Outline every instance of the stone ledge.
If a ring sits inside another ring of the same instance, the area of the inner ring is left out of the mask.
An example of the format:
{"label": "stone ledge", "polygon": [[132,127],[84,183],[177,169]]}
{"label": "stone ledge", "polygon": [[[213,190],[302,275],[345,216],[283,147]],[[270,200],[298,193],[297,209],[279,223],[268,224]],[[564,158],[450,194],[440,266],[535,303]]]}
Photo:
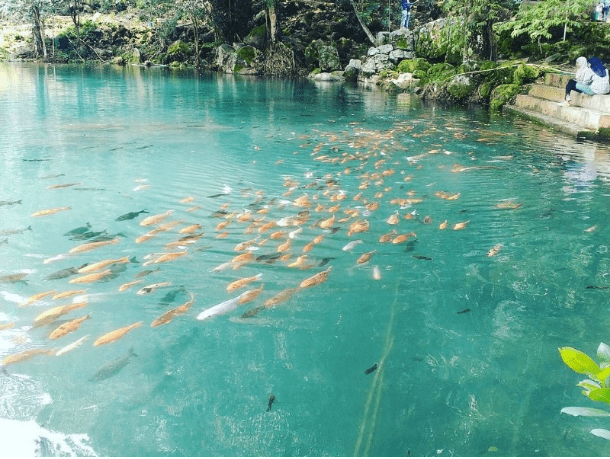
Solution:
{"label": "stone ledge", "polygon": [[523,116],[530,120],[554,129],[577,138],[596,139],[600,139],[599,133],[595,130],[587,129],[586,127],[569,122],[563,121],[551,116],[545,115],[539,112],[513,105],[504,105],[503,110]]}

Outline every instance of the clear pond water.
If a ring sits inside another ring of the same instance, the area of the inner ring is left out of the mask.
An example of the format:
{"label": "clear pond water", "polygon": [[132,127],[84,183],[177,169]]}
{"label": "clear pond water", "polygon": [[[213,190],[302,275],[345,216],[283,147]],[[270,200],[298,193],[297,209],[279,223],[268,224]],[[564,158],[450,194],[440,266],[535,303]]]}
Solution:
{"label": "clear pond water", "polygon": [[[528,122],[475,110],[427,106],[378,92],[334,84],[173,73],[161,69],[59,67],[3,63],[0,72],[0,358],[31,350],[49,351],[6,366],[0,377],[0,435],[4,454],[159,456],[406,456],[599,456],[607,454],[609,443],[588,433],[607,424],[603,419],[575,418],[559,413],[564,406],[594,406],[575,387],[580,378],[562,363],[556,348],[570,345],[591,354],[608,337],[610,160],[608,146],[577,141]],[[209,320],[196,320],[200,312],[263,286],[259,296]],[[130,259],[97,271],[103,277],[95,282],[73,283],[82,265],[126,257]],[[87,302],[47,325],[33,326],[38,316],[52,307]],[[92,345],[102,335],[138,322],[142,324],[107,345]],[[77,329],[54,340],[50,334],[64,323],[89,315]],[[34,294],[75,290],[87,291],[58,301],[49,295],[23,306]],[[182,305],[170,322],[152,328],[153,320]],[[299,289],[303,281],[330,268],[327,279]],[[140,226],[144,218],[174,211],[154,226]],[[80,244],[111,241],[88,251],[69,253]],[[256,276],[249,284],[227,292],[232,281]],[[57,351],[85,337],[81,345],[56,356]],[[154,283],[163,285],[142,296],[137,291]],[[273,306],[268,301],[285,290],[290,292]],[[165,263],[158,256],[181,252]],[[157,227],[150,239],[137,239]],[[245,263],[231,262],[244,253]]]}

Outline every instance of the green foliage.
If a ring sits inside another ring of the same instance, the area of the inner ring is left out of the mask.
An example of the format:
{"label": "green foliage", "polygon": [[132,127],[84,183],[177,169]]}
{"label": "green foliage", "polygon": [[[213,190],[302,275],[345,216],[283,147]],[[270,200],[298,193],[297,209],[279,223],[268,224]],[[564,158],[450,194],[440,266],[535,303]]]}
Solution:
{"label": "green foliage", "polygon": [[490,103],[490,111],[494,112],[500,110],[500,108],[519,92],[521,86],[514,84],[503,84],[505,85],[500,85],[495,88],[492,93]]}
{"label": "green foliage", "polygon": [[414,59],[408,59],[401,61],[398,65],[396,69],[399,73],[413,73],[417,70],[421,70],[425,72],[429,69],[431,65],[425,59],[421,58]]}
{"label": "green foliage", "polygon": [[189,45],[185,43],[180,40],[178,40],[170,46],[169,47],[167,53],[169,56],[180,53],[184,54],[188,54],[190,53],[190,49]]}
{"label": "green foliage", "polygon": [[[571,369],[577,373],[587,375],[590,379],[583,380],[577,385],[584,389],[581,393],[594,401],[598,401],[610,405],[610,389],[609,385],[610,369],[610,347],[604,343],[600,343],[597,352],[598,363],[586,354],[580,351],[570,347],[559,348],[560,355],[565,364]],[[610,412],[603,410],[593,408],[577,407],[566,407],[561,410],[562,413],[569,414],[573,416],[585,416],[606,417],[610,416]],[[610,431],[603,429],[593,429],[590,433],[610,440]]]}
{"label": "green foliage", "polygon": [[243,65],[237,64],[236,64],[233,69],[234,74],[235,73],[239,73],[244,67]]}
{"label": "green foliage", "polygon": [[456,73],[455,67],[453,65],[446,63],[439,63],[431,66],[427,71],[427,76],[428,80],[433,81],[443,82],[447,81],[455,75]]}
{"label": "green foliage", "polygon": [[249,34],[251,36],[257,36],[255,37],[265,36],[266,34],[266,25],[263,25],[253,28]]}
{"label": "green foliage", "polygon": [[515,19],[498,25],[496,31],[511,30],[511,37],[515,37],[526,34],[530,39],[535,40],[539,43],[541,39],[551,39],[553,28],[560,27],[562,31],[565,24],[566,31],[571,32],[581,26],[586,18],[592,10],[594,3],[589,0],[543,0],[532,4],[522,5],[516,15]]}
{"label": "green foliage", "polygon": [[490,97],[493,87],[491,83],[492,82],[486,81],[484,82],[483,82],[479,88],[479,94],[481,98],[486,99]]}
{"label": "green foliage", "polygon": [[522,63],[513,73],[513,82],[518,85],[522,85],[526,82],[530,82],[536,79],[539,75],[539,71],[535,68],[531,66],[528,66]]}
{"label": "green foliage", "polygon": [[[448,85],[447,90],[452,97],[459,100],[466,98],[473,90],[473,85],[470,79],[465,79],[461,78],[457,81],[454,81]],[[466,83],[462,81],[469,81]]]}
{"label": "green foliage", "polygon": [[256,55],[256,49],[251,46],[245,46],[240,48],[237,52],[237,56],[244,60],[245,61],[250,65],[255,57]]}

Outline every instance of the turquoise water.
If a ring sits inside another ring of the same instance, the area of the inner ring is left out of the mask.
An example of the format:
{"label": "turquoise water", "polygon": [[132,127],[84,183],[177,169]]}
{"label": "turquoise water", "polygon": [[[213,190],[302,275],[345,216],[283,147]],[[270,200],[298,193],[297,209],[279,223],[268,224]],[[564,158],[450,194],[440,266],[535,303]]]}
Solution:
{"label": "turquoise water", "polygon": [[[564,406],[592,406],[576,386],[580,378],[562,363],[556,348],[570,345],[593,355],[600,341],[608,341],[607,289],[610,283],[607,205],[610,194],[610,150],[605,146],[579,141],[511,117],[489,117],[483,110],[429,107],[374,91],[310,82],[167,73],[161,70],[35,66],[0,65],[0,281],[0,325],[15,323],[0,332],[0,358],[31,349],[58,350],[88,335],[82,345],[59,356],[46,354],[6,366],[0,377],[0,437],[6,453],[144,456],[353,456],[498,456],[606,456],[609,444],[588,432],[607,422],[559,414]],[[60,271],[123,256],[132,260],[112,266],[110,276],[87,284],[69,284],[81,274],[47,280]],[[263,285],[259,297],[225,314],[201,322],[200,312]],[[300,290],[274,307],[263,307],[266,300],[331,267],[326,281]],[[87,300],[87,305],[43,326],[32,327],[35,317],[53,307]],[[141,243],[135,240],[156,226],[140,227],[143,218],[174,210],[162,223],[181,222]],[[87,293],[56,301],[47,296],[27,306],[19,306],[39,292],[85,289]],[[157,316],[188,301],[192,293],[195,304],[165,325],[150,327]],[[192,224],[202,225],[195,242],[167,250],[164,245],[185,236],[178,231]],[[251,261],[236,270],[222,266],[239,254],[236,245],[250,240]],[[49,335],[64,322],[91,314],[74,333],[52,340]],[[92,346],[103,334],[142,321],[141,325],[110,344]],[[117,238],[117,243],[80,253],[68,253],[79,244]],[[142,266],[164,252],[187,251],[173,261]],[[262,274],[246,287],[227,293],[231,281]],[[400,244],[378,240],[395,229],[395,235],[416,233]],[[118,290],[145,270],[154,270],[132,288]],[[144,296],[135,292],[146,285],[171,282]],[[33,212],[64,207],[68,209],[35,218]],[[302,250],[320,234],[324,238],[305,254]],[[352,223],[360,221],[363,232],[348,232]],[[362,254],[374,251],[367,263],[356,262]],[[122,214],[148,211],[118,222]],[[285,231],[283,238],[267,239],[276,231]],[[397,212],[398,224],[386,221]],[[363,241],[344,251],[349,241]],[[259,232],[270,221],[277,226]],[[335,215],[335,223],[320,224]]]}

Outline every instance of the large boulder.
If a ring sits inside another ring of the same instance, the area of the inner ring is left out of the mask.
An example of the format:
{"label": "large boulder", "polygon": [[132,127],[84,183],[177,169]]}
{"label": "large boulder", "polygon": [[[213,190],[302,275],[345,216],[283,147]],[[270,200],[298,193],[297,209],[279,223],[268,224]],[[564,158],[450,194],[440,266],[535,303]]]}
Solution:
{"label": "large boulder", "polygon": [[321,40],[315,40],[305,49],[305,56],[308,64],[319,68],[324,72],[339,70],[341,65],[337,47],[333,42],[324,42]]}

